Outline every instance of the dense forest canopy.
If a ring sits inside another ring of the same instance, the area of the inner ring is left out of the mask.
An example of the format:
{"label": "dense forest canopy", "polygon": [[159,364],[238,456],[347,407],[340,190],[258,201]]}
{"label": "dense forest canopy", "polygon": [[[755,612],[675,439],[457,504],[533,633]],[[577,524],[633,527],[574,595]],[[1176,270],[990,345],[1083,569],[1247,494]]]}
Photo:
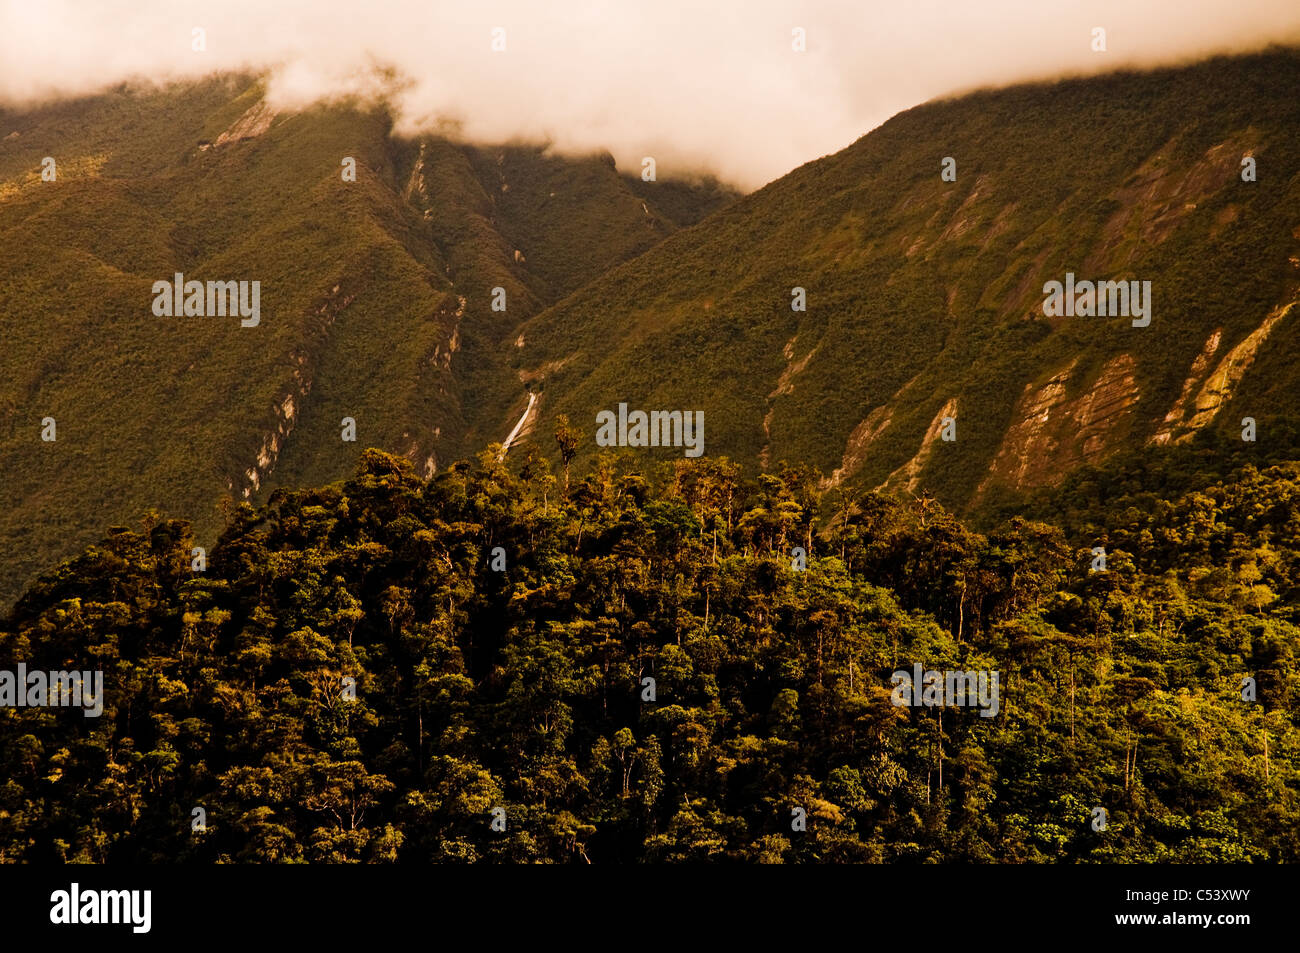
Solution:
{"label": "dense forest canopy", "polygon": [[[103,541],[38,579],[0,629],[0,667],[104,671],[103,716],[62,708],[0,708],[0,861],[523,861],[527,862],[816,861],[1295,861],[1300,859],[1297,594],[1300,588],[1300,464],[1253,469],[1170,498],[1110,499],[1091,538],[1018,516],[978,533],[931,500],[830,489],[807,467],[784,467],[750,481],[725,459],[680,460],[646,472],[643,460],[609,454],[572,482],[535,455],[509,468],[492,450],[423,481],[406,460],[370,449],[351,481],[231,508],[219,543],[198,556],[188,523],[154,516],[140,532],[114,527]],[[1001,698],[995,718],[964,707],[899,707],[891,697],[891,673],[914,667],[998,672]]]}

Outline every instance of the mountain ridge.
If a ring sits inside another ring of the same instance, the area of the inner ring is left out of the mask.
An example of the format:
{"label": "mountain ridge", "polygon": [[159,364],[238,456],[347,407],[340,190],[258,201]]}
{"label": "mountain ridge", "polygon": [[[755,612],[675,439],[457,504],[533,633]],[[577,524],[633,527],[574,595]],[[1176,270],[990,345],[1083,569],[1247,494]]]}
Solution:
{"label": "mountain ridge", "polygon": [[[674,185],[670,216],[600,156],[563,158],[534,145],[470,146],[434,136],[399,140],[382,106],[343,102],[280,115],[267,105],[260,76],[232,76],[150,90],[122,86],[101,95],[0,112],[0,239],[8,251],[0,294],[0,469],[7,477],[0,517],[0,598],[7,602],[38,569],[97,538],[104,526],[133,521],[151,509],[185,517],[206,540],[223,525],[220,502],[263,497],[278,486],[326,483],[349,474],[362,447],[372,443],[409,457],[424,474],[506,434],[520,387],[501,363],[502,343],[523,318],[581,284],[589,274],[645,249],[733,193],[714,182]],[[188,279],[259,281],[263,319],[256,328],[222,317],[160,318],[151,312],[152,284],[180,272]],[[538,226],[540,204],[559,227],[553,234]],[[357,443],[342,440],[345,417],[355,421]],[[41,441],[43,419],[55,419],[54,442]],[[40,178],[45,155],[55,159],[53,182]],[[495,288],[503,289],[506,311],[492,310]],[[356,182],[345,179],[347,159],[355,162]]]}
{"label": "mountain ridge", "polygon": [[[756,469],[785,457],[873,486],[926,487],[958,509],[1049,482],[1132,443],[1147,444],[1169,423],[1179,440],[1212,419],[1210,377],[1220,378],[1217,424],[1251,415],[1260,422],[1288,417],[1300,383],[1287,368],[1296,338],[1283,316],[1300,288],[1300,222],[1291,212],[1300,196],[1300,118],[1292,92],[1300,83],[1300,59],[1293,48],[1178,67],[1029,84],[935,100],[899,114],[837,154],[807,164],[610,272],[527,322],[517,367],[554,367],[545,384],[558,393],[542,413],[582,420],[622,400],[644,407],[696,406],[721,423],[710,430],[711,449]],[[1069,274],[1098,279],[1154,279],[1155,317],[1151,327],[1133,328],[1126,318],[1051,319],[1043,314],[1043,284]],[[1275,324],[1269,346],[1231,373],[1220,373],[1223,357]],[[927,444],[954,399],[961,403],[956,441]],[[1035,406],[1060,408],[1043,434],[1017,440]],[[1179,417],[1174,407],[1186,388],[1204,411]],[[1017,478],[1016,457],[1049,461]],[[1258,181],[1243,181],[1241,159],[1258,162]],[[808,311],[791,312],[791,294],[804,287]],[[944,157],[957,160],[956,182],[941,179]]]}

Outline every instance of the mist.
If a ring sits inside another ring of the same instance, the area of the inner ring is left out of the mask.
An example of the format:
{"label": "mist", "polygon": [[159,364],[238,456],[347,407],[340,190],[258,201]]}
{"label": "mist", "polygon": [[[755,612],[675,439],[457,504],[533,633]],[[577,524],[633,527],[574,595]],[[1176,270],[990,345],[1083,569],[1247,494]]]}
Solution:
{"label": "mist", "polygon": [[[1015,0],[885,3],[824,0],[717,0],[702,10],[698,0],[662,0],[638,5],[627,0],[493,0],[453,3],[406,0],[227,0],[108,0],[100,2],[0,0],[0,100],[10,106],[90,93],[127,80],[158,83],[235,70],[267,71],[271,104],[284,111],[347,95],[387,92],[396,109],[399,133],[453,127],[468,141],[547,141],[558,151],[580,153],[608,149],[624,170],[640,170],[642,156],[655,156],[659,177],[709,172],[744,189],[754,189],[802,163],[839,150],[898,112],[934,97],[984,86],[1155,65],[1300,41],[1300,5],[1293,0],[1109,0],[1098,2]],[[1106,52],[1092,50],[1095,27],[1106,30]],[[794,51],[794,29],[804,30],[806,51]],[[504,29],[504,50],[493,50],[494,28]],[[195,51],[195,29],[202,29],[205,49]]]}

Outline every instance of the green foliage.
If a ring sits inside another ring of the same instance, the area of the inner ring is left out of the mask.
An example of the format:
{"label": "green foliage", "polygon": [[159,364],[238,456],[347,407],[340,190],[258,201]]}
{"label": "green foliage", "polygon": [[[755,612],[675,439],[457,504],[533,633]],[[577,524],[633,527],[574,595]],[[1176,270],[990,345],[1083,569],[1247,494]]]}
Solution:
{"label": "green foliage", "polygon": [[[1008,445],[1044,469],[1038,483],[1054,484],[1073,468],[1149,444],[1191,377],[1197,385],[1278,306],[1295,301],[1300,248],[1294,210],[1300,201],[1300,52],[1288,49],[1149,72],[1115,74],[982,92],[907,109],[837,154],[811,162],[601,276],[528,322],[513,361],[521,371],[545,374],[547,416],[563,414],[594,429],[595,414],[626,400],[632,408],[691,408],[705,411],[709,452],[728,456],[752,472],[785,458],[830,471],[841,466],[851,434],[876,411],[879,428],[852,478],[875,487],[914,458],[947,400],[958,400],[959,440],[937,446],[918,472],[918,483],[955,511],[996,496],[1000,482],[1021,489],[1005,465],[984,485],[1013,425],[1034,417],[1020,401],[1068,370],[1065,400],[1086,399],[1106,366],[1132,367],[1133,400],[1097,395],[1089,426],[1063,425],[1057,449]],[[1280,322],[1211,425],[1239,437],[1242,416],[1258,418],[1262,445],[1297,427],[1297,341],[1295,312]],[[1070,271],[1081,279],[1150,280],[1154,308],[1150,327],[1135,328],[1123,317],[1048,319],[1042,314],[1043,284]],[[1248,152],[1271,171],[1269,181],[1241,182],[1240,158]],[[1194,373],[1193,364],[1215,332],[1222,334],[1209,366]],[[791,311],[791,288],[807,291],[807,312]],[[957,160],[956,182],[939,178],[944,155]],[[580,467],[598,451],[589,439],[574,464]]]}
{"label": "green foliage", "polygon": [[[799,468],[745,482],[726,460],[683,461],[647,474],[609,455],[565,495],[537,460],[512,473],[490,452],[422,481],[401,458],[367,449],[352,480],[321,489],[275,492],[263,507],[236,506],[203,574],[191,571],[189,525],[165,520],[143,533],[120,529],[35,582],[0,629],[0,667],[103,668],[107,699],[101,719],[58,708],[0,708],[0,861],[541,862],[1199,862],[1300,860],[1300,678],[1296,667],[1300,464],[1249,473],[1146,509],[1117,510],[1097,541],[1108,548],[1108,572],[1089,572],[1092,543],[1020,517],[977,534],[931,501],[845,493],[823,501],[816,473]],[[1001,710],[899,708],[890,701],[890,673],[914,664],[1000,672]],[[1258,702],[1241,700],[1242,676],[1258,680]],[[192,808],[207,810],[207,830],[191,831]],[[1110,815],[1104,833],[1090,827],[1097,806]],[[796,572],[789,553],[804,546],[808,568]],[[504,572],[491,568],[495,546],[509,554]],[[492,809],[505,809],[506,830],[492,830]],[[793,808],[806,812],[806,831],[791,828]]]}
{"label": "green foliage", "polygon": [[[0,473],[0,605],[7,607],[37,570],[86,546],[106,522],[130,522],[150,508],[191,517],[197,537],[209,543],[220,526],[218,502],[267,497],[276,487],[325,484],[351,473],[362,445],[407,455],[425,471],[505,437],[522,387],[504,363],[522,322],[599,272],[649,248],[678,226],[600,158],[563,158],[528,148],[476,149],[432,136],[413,141],[396,138],[384,109],[343,103],[277,116],[260,135],[215,143],[262,100],[261,80],[237,75],[148,91],[123,87],[95,97],[0,112],[0,340]],[[260,281],[261,324],[243,329],[238,318],[154,316],[152,284],[180,272],[188,279]],[[672,191],[674,209],[709,209],[733,195],[716,187],[679,184]],[[360,443],[340,440],[342,418],[354,418]],[[491,311],[492,288],[508,291],[507,312]],[[57,181],[40,181],[41,160],[56,158]],[[57,420],[57,441],[40,441],[41,420]],[[343,182],[341,161],[356,159],[356,182]]]}

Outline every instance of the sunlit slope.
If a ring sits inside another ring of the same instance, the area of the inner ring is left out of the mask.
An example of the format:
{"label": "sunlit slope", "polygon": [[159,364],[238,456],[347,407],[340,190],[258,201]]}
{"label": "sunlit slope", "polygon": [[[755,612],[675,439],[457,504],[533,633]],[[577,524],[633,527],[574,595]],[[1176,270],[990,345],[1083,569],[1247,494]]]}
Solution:
{"label": "sunlit slope", "polygon": [[[1300,396],[1295,301],[1300,267],[1300,59],[1292,50],[1146,73],[1122,74],[985,92],[924,105],[898,115],[838,154],[812,162],[592,283],[528,323],[515,363],[544,382],[544,420],[565,412],[585,432],[579,460],[594,451],[595,414],[615,407],[704,410],[707,450],[762,467],[786,459],[812,463],[836,478],[936,494],[956,507],[1058,482],[1063,474],[1126,448],[1178,442],[1212,427],[1239,433],[1244,416],[1255,418],[1261,447],[1294,418]],[[1079,280],[1151,281],[1150,326],[1134,327],[1132,316],[1046,317],[1043,286],[1069,273]],[[795,287],[806,289],[807,311],[791,310]],[[955,182],[941,177],[945,157],[955,161]],[[1247,156],[1254,160],[1256,181],[1241,178]]]}

